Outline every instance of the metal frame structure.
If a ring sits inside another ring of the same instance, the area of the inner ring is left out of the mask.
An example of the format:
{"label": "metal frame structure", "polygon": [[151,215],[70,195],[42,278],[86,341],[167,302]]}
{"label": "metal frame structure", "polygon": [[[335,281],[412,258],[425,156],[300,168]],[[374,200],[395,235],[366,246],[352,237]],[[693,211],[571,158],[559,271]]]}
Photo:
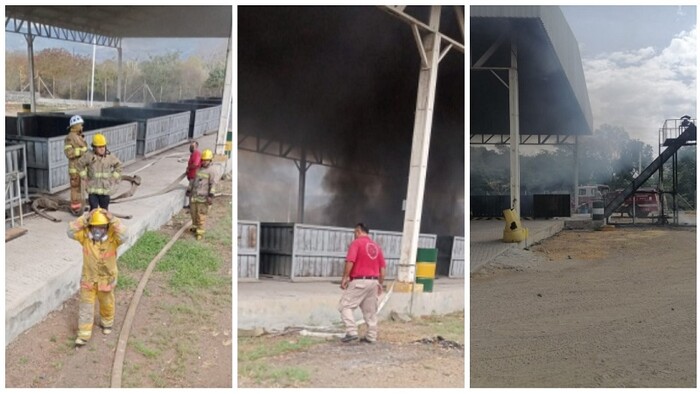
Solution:
{"label": "metal frame structure", "polygon": [[[520,134],[520,145],[572,145],[578,143],[578,136],[574,135],[562,135],[558,134],[554,135],[550,134]],[[511,136],[504,134],[470,134],[470,145],[504,145],[510,143]]]}
{"label": "metal frame structure", "polygon": [[[421,60],[414,125],[406,201],[406,205],[401,242],[401,252],[397,278],[399,282],[410,283],[415,282],[415,262],[417,253],[426,177],[436,89],[439,63],[452,47],[464,53],[464,46],[440,32],[441,6],[431,6],[428,25],[405,13],[401,5],[394,7],[382,7],[387,11],[392,13],[411,26]],[[457,18],[462,28],[462,36],[464,36],[462,9],[457,7]],[[449,43],[441,52],[441,44],[443,40]],[[421,37],[419,29],[426,33]]]}
{"label": "metal frame structure", "polygon": [[93,44],[117,49],[121,47],[122,38],[110,36],[84,31],[54,26],[39,22],[34,22],[16,17],[6,17],[6,26],[5,31],[38,37],[68,41],[86,44]]}
{"label": "metal frame structure", "polygon": [[[679,213],[677,201],[678,193],[678,153],[676,150],[671,159],[671,173],[672,185],[670,191],[665,191],[663,183],[664,177],[663,164],[659,168],[658,190],[661,197],[661,210],[659,220],[663,223],[667,223],[668,219],[665,213],[665,195],[671,195],[672,203],[671,202],[672,220],[672,224],[679,224]],[[669,147],[668,140],[673,140],[679,137],[682,129],[681,124],[681,119],[667,119],[659,130],[659,138],[658,151],[660,155],[663,150]],[[698,143],[695,141],[687,141],[683,146],[694,146]],[[693,124],[697,124],[697,119],[689,119]]]}
{"label": "metal frame structure", "polygon": [[238,136],[238,149],[241,150],[286,159],[293,160],[299,170],[303,165],[307,169],[312,165],[317,165],[354,171],[375,176],[388,176],[392,174],[374,168],[366,163],[362,162],[349,163],[342,160],[338,157],[329,152],[308,147],[301,142],[286,142],[262,138],[258,134],[252,135],[246,135],[239,131]]}
{"label": "metal frame structure", "polygon": [[117,92],[117,99],[122,99],[122,49],[121,44],[122,38],[103,35],[100,34],[54,26],[39,22],[35,22],[20,18],[8,16],[6,20],[5,32],[22,34],[26,39],[28,48],[30,96],[30,104],[31,112],[36,112],[36,94],[34,84],[35,75],[33,43],[35,38],[39,37],[87,44],[98,45],[117,49],[118,53]]}
{"label": "metal frame structure", "polygon": [[[33,42],[36,37],[48,38],[115,48],[118,52],[117,93],[117,101],[123,100],[122,83],[123,76],[122,65],[122,38],[127,37],[187,37],[187,33],[194,37],[228,37],[228,44],[222,105],[215,149],[215,154],[224,154],[228,128],[233,103],[231,91],[232,71],[231,45],[233,32],[233,22],[219,10],[233,6],[204,6],[200,7],[188,6],[89,6],[7,6],[5,10],[6,14],[6,32],[23,34],[27,40],[30,78],[30,107],[32,112],[36,112],[36,97],[34,83],[35,76]],[[219,24],[200,23],[202,18],[214,18]],[[216,28],[221,24],[230,22],[230,26],[223,29]],[[159,22],[152,24],[154,18],[160,18]],[[65,27],[75,24],[76,29]],[[186,27],[181,25],[187,21]]]}
{"label": "metal frame structure", "polygon": [[29,202],[28,191],[27,160],[25,144],[19,144],[5,147],[6,172],[5,177],[5,209],[10,211],[10,223],[11,227],[15,227],[15,208],[19,207],[19,216],[20,226],[23,225],[23,204]]}
{"label": "metal frame structure", "polygon": [[[510,144],[510,185],[511,207],[520,214],[520,145],[572,145],[574,152],[574,195],[577,200],[576,187],[578,183],[578,135],[590,134],[592,119],[578,47],[572,32],[558,7],[544,6],[521,6],[513,7],[491,6],[472,6],[472,30],[478,25],[477,35],[484,33],[472,41],[477,43],[472,47],[474,61],[469,65],[472,72],[487,71],[498,81],[492,85],[503,85],[508,91],[508,106],[499,110],[507,110],[509,115],[508,129],[503,128],[499,134],[496,130],[484,130],[488,127],[486,123],[479,124],[477,130],[472,130],[470,144]],[[571,101],[571,105],[560,107],[562,113],[571,108],[577,107],[581,112],[574,111],[575,122],[570,122],[570,118],[561,116],[543,119],[534,112],[528,112],[524,118],[526,134],[521,134],[520,96],[528,98],[527,104],[533,102],[532,97],[543,98],[551,100],[564,98]],[[567,82],[571,89],[569,93],[533,95],[532,85],[543,91],[562,91],[561,86],[553,83],[547,86],[547,79]],[[550,69],[551,77],[540,80],[533,79],[539,67],[559,66],[556,74]],[[474,23],[474,19],[494,21],[479,25]],[[526,33],[531,40],[521,41]],[[507,80],[503,75],[504,70],[508,72]],[[545,45],[535,45],[538,40]],[[543,120],[535,123],[535,117]],[[518,64],[524,61],[524,66]]]}
{"label": "metal frame structure", "polygon": [[[238,280],[248,279],[259,280],[260,251],[260,239],[261,227],[260,222],[254,221],[238,220],[238,231],[237,233],[239,238],[238,247]],[[254,276],[241,276],[241,260],[246,261],[248,257],[252,257],[255,261]],[[253,247],[247,242],[240,242],[242,232],[249,233],[245,231],[241,231],[241,228],[246,226],[249,227],[255,227],[255,246]]]}

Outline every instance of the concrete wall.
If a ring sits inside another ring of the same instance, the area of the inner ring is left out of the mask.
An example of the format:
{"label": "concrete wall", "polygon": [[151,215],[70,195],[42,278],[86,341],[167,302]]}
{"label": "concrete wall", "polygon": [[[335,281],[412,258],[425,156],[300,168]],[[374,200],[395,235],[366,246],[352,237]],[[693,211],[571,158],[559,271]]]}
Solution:
{"label": "concrete wall", "polygon": [[[286,327],[300,325],[311,325],[328,326],[341,322],[337,306],[342,293],[337,284],[326,283],[291,283],[274,281],[263,283],[238,283],[238,328],[247,329],[258,327],[280,331]],[[410,309],[415,316],[457,312],[465,309],[463,280],[442,279],[435,282],[435,293],[415,293],[411,310],[411,293],[393,293],[379,315],[380,320],[386,319],[392,310],[401,313],[409,314]],[[356,321],[362,317],[358,308],[355,312]]]}

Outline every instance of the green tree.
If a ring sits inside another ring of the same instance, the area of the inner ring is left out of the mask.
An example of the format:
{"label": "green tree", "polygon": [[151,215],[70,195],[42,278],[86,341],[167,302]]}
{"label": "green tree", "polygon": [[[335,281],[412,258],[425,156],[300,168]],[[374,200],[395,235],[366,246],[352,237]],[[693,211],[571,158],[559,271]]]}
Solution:
{"label": "green tree", "polygon": [[5,80],[6,90],[11,91],[20,91],[28,82],[27,62],[28,62],[26,53],[23,53],[19,51],[14,51],[12,52],[6,52],[5,57]]}
{"label": "green tree", "polygon": [[192,98],[201,95],[202,87],[207,77],[206,67],[201,58],[193,55],[189,57],[183,62],[180,63],[180,67],[178,73],[179,77],[178,94],[177,99],[188,98]]}
{"label": "green tree", "polygon": [[[139,66],[144,80],[148,85],[155,98],[156,101],[164,101],[173,100],[178,95],[178,71],[180,67],[180,51],[173,51],[164,55],[150,56],[148,60],[141,62]],[[149,94],[143,101],[153,101]]]}
{"label": "green tree", "polygon": [[96,66],[95,72],[95,95],[94,99],[97,100],[111,101],[116,97],[117,91],[118,69],[118,65],[116,61],[112,60],[107,60]]}
{"label": "green tree", "polygon": [[[91,59],[86,56],[75,55],[62,48],[47,48],[36,53],[35,58],[35,75],[39,76],[52,92],[55,97],[75,98],[82,99],[87,97],[88,87],[91,76]],[[42,84],[41,88],[37,86],[37,90],[44,91],[44,87]]]}
{"label": "green tree", "polygon": [[220,95],[223,90],[224,83],[225,77],[225,64],[220,63],[210,70],[207,80],[204,83],[204,89],[206,89],[208,95],[216,96]]}

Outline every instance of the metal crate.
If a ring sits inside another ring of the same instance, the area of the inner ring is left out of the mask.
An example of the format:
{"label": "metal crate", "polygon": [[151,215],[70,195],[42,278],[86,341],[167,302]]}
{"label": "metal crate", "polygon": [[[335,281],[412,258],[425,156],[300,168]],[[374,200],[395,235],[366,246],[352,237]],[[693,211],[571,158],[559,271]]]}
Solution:
{"label": "metal crate", "polygon": [[101,108],[100,113],[103,117],[127,120],[137,122],[138,126],[136,154],[139,156],[148,157],[187,142],[189,131],[190,114],[189,111],[172,110],[151,108],[115,107]]}
{"label": "metal crate", "polygon": [[[347,251],[354,238],[353,228],[347,228],[289,223],[261,223],[260,245],[260,274],[289,277],[292,281],[299,278],[333,278],[342,277]],[[382,248],[386,263],[386,278],[396,278],[398,262],[400,257],[400,247],[401,233],[377,230],[370,230],[370,237]],[[421,234],[419,238],[419,247],[434,248],[437,236]]]}
{"label": "metal crate", "polygon": [[260,222],[248,221],[238,220],[238,237],[237,241],[238,249],[238,279],[258,279],[259,275],[260,243]]}
{"label": "metal crate", "polygon": [[439,236],[437,242],[438,253],[437,270],[437,274],[441,276],[447,276],[450,278],[464,278],[465,262],[465,238],[460,236]]}
{"label": "metal crate", "polygon": [[[402,233],[398,232],[375,230],[371,230],[370,233],[371,237],[382,249],[386,263],[386,278],[396,278],[398,274],[398,266],[401,254],[401,243]],[[436,248],[437,235],[429,234],[419,234],[418,247],[421,248]]]}
{"label": "metal crate", "polygon": [[190,121],[188,138],[198,138],[204,135],[209,134],[218,130],[219,118],[221,111],[221,105],[216,105],[201,103],[182,103],[162,102],[150,103],[147,108],[167,109],[181,111],[185,110],[190,111]]}
{"label": "metal crate", "polygon": [[[27,173],[28,187],[30,191],[54,194],[69,187],[68,161],[64,152],[64,142],[67,132],[66,128],[71,115],[33,113],[26,115],[20,115],[17,120],[17,130],[6,130],[5,144],[22,144],[26,146]],[[107,119],[84,116],[84,135],[89,146],[94,135],[98,133],[104,134],[107,139],[110,152],[118,157],[125,165],[134,161],[136,156],[136,138],[137,124],[132,122],[127,123],[123,120]]]}

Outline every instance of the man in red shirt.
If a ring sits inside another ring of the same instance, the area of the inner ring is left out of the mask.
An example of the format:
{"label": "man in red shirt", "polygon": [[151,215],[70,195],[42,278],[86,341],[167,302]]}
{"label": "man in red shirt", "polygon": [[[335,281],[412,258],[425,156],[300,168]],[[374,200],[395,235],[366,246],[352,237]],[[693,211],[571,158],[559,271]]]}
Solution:
{"label": "man in red shirt", "polygon": [[[189,148],[191,154],[189,159],[187,168],[186,172],[186,176],[189,184],[195,177],[197,172],[201,165],[201,153],[198,149],[198,142],[195,140],[191,140]],[[189,199],[187,196],[184,208],[189,208]]]}
{"label": "man in red shirt", "polygon": [[360,307],[364,319],[368,326],[368,332],[361,342],[372,343],[376,342],[377,336],[377,303],[382,291],[386,264],[380,247],[369,238],[369,229],[362,223],[358,223],[354,230],[355,239],[351,244],[347,254],[343,277],[340,286],[344,291],[338,306],[342,320],[346,327],[346,335],[340,341],[345,342],[350,342],[358,339],[358,333],[353,314],[354,309]]}

